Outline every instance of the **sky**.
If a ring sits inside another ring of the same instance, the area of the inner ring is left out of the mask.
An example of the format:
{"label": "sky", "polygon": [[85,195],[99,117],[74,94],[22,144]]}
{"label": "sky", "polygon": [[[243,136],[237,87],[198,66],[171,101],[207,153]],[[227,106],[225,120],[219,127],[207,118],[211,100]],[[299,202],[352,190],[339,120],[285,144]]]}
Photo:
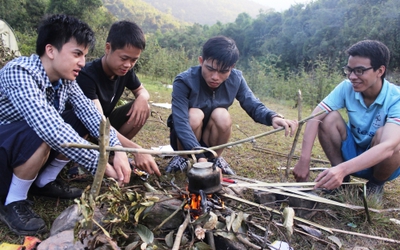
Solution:
{"label": "sky", "polygon": [[271,8],[274,8],[276,12],[277,11],[283,11],[287,9],[292,5],[294,5],[297,3],[307,3],[312,1],[310,0],[251,0],[253,1]]}

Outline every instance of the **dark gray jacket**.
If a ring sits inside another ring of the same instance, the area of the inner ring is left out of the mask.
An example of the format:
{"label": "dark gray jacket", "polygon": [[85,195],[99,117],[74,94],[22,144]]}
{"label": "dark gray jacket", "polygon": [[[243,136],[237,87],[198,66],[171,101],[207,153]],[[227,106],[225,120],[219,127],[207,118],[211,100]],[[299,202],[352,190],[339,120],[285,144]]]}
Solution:
{"label": "dark gray jacket", "polygon": [[277,113],[268,108],[256,98],[248,86],[240,70],[233,69],[228,79],[215,90],[209,88],[201,74],[201,66],[196,66],[190,68],[186,71],[179,74],[175,79],[173,83],[172,102],[172,115],[173,125],[179,140],[186,151],[200,146],[189,124],[188,115],[189,108],[198,108],[202,110],[205,116],[203,124],[207,124],[211,114],[214,109],[221,107],[228,109],[237,98],[241,106],[254,121],[260,123],[271,126],[272,122],[271,116]]}

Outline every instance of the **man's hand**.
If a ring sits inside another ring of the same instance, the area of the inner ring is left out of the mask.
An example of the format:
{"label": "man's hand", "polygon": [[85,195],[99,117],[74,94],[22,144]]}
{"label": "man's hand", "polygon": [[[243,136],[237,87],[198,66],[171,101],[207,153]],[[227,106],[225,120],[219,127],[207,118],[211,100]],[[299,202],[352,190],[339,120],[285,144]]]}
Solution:
{"label": "man's hand", "polygon": [[146,99],[145,98],[141,98],[141,96],[138,96],[133,103],[128,113],[127,112],[127,116],[130,116],[126,124],[130,124],[134,127],[140,127],[144,126],[145,122],[146,122],[150,115],[150,107]]}
{"label": "man's hand", "polygon": [[128,160],[128,158],[125,152],[121,152],[115,151],[115,154],[113,158],[113,165],[107,164],[107,166],[105,174],[110,177],[115,178],[120,185],[129,183],[131,175],[131,169]]}
{"label": "man's hand", "polygon": [[310,160],[304,160],[304,159],[300,157],[300,159],[295,166],[293,170],[293,174],[297,182],[307,182],[309,178],[309,172]]}
{"label": "man's hand", "polygon": [[325,188],[331,190],[337,188],[341,185],[346,174],[343,170],[342,172],[340,165],[333,167],[332,167],[326,170],[319,174],[315,180],[317,183],[314,188]]}
{"label": "man's hand", "polygon": [[134,165],[140,169],[145,171],[150,174],[156,174],[157,176],[161,176],[161,174],[157,165],[153,157],[149,154],[143,154],[138,153],[134,154]]}
{"label": "man's hand", "polygon": [[290,136],[293,136],[298,127],[298,121],[296,120],[291,120],[285,119],[277,116],[272,119],[272,125],[274,129],[276,129],[280,127],[284,127],[285,129],[285,136],[288,136],[290,133]]}

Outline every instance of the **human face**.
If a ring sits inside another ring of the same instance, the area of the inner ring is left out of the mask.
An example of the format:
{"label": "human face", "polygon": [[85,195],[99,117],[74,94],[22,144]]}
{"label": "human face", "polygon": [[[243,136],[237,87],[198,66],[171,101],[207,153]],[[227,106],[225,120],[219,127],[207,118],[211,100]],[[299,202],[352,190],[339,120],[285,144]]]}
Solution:
{"label": "human face", "polygon": [[105,73],[111,78],[114,76],[121,76],[125,75],[128,71],[134,67],[140,56],[142,50],[137,48],[133,46],[126,46],[122,49],[118,49],[114,51],[112,51],[110,43],[106,43],[106,48],[105,55],[102,62]]}
{"label": "human face", "polygon": [[204,60],[200,55],[199,59],[199,63],[200,61],[202,75],[205,80],[206,83],[209,87],[214,89],[219,87],[229,76],[233,67],[233,66],[223,69],[218,66],[218,61],[210,59],[208,60]]}
{"label": "human face", "polygon": [[47,71],[50,81],[53,82],[57,81],[60,79],[75,80],[79,73],[82,67],[84,67],[86,59],[85,58],[88,52],[88,48],[83,45],[78,45],[75,39],[71,38],[67,43],[65,43],[59,51],[54,47],[50,44],[46,46],[46,50],[47,54],[52,60],[51,65],[51,70]]}
{"label": "human face", "polygon": [[[382,85],[382,81],[381,77],[384,72],[386,67],[382,66],[376,70],[376,71],[372,69],[364,71],[362,75],[357,76],[353,71],[346,77],[351,81],[354,91],[363,93],[375,96],[375,95],[379,94]],[[347,66],[351,68],[362,68],[366,69],[371,67],[371,63],[369,58],[357,56],[350,56],[348,60]]]}

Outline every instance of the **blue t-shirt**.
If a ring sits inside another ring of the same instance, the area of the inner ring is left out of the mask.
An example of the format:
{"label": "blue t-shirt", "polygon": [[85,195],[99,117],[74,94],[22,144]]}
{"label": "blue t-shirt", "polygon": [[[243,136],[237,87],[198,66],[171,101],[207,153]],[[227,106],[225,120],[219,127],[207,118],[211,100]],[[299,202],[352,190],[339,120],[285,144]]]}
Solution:
{"label": "blue t-shirt", "polygon": [[386,122],[393,123],[400,125],[400,88],[397,86],[385,80],[384,81],[381,91],[374,102],[368,107],[365,104],[361,92],[355,92],[350,81],[349,80],[345,80],[339,84],[318,106],[328,113],[342,108],[346,109],[348,116],[348,125],[356,143],[361,148],[366,149],[370,144],[372,139],[376,132],[380,127],[384,126]]}

